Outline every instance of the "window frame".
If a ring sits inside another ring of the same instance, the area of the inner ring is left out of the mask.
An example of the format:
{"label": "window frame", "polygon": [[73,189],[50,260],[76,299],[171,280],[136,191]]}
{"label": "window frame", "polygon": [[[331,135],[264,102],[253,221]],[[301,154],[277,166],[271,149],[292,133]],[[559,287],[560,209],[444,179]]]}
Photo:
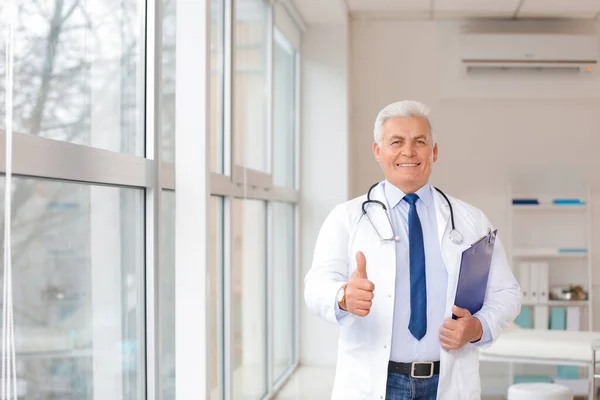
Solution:
{"label": "window frame", "polygon": [[[275,187],[272,180],[273,160],[273,76],[274,68],[273,53],[279,3],[263,0],[268,5],[267,32],[267,102],[266,123],[268,172],[257,171],[234,163],[234,142],[232,126],[234,115],[234,56],[235,0],[224,0],[223,21],[222,141],[223,173],[211,172],[210,147],[210,2],[177,1],[177,53],[175,162],[164,162],[162,156],[162,108],[163,0],[138,0],[137,26],[140,42],[138,65],[141,83],[138,87],[139,126],[144,132],[144,156],[116,152],[17,132],[13,134],[12,174],[17,177],[47,179],[80,183],[143,189],[145,244],[145,264],[140,302],[144,308],[140,333],[144,339],[137,360],[144,372],[138,395],[141,399],[161,399],[162,393],[160,372],[161,358],[159,308],[159,277],[162,229],[161,217],[162,193],[166,190],[176,192],[176,272],[177,304],[176,308],[177,372],[177,391],[183,393],[208,392],[208,363],[197,363],[198,359],[207,359],[209,341],[198,344],[198,337],[208,338],[209,320],[204,315],[189,319],[191,304],[206,308],[206,276],[209,260],[209,224],[188,224],[189,221],[209,221],[210,196],[222,196],[223,228],[223,266],[220,307],[222,321],[229,321],[232,306],[229,299],[231,271],[231,206],[233,199],[265,200],[267,207],[267,278],[268,290],[267,337],[273,338],[272,294],[271,223],[273,201],[294,205],[294,264],[295,277],[293,298],[294,310],[294,363],[287,376],[298,366],[300,303],[298,289],[300,278],[298,257],[300,220],[299,216],[300,94],[300,51],[296,48],[295,84],[296,88],[294,154],[295,184],[293,188]],[[230,327],[224,322],[221,381],[226,399],[230,399]],[[276,382],[272,370],[272,341],[268,341],[268,398],[287,377],[283,377]],[[0,128],[0,175],[6,174],[6,133]],[[294,27],[300,38],[303,27],[300,23]],[[289,16],[293,24],[298,24],[298,16]]]}

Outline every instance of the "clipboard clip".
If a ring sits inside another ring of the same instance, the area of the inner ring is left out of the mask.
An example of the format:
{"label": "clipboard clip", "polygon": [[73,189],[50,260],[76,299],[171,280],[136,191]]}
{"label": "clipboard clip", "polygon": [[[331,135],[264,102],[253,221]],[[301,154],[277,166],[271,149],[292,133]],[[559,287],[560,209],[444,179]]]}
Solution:
{"label": "clipboard clip", "polygon": [[491,241],[492,237],[492,232],[491,228],[488,228],[488,232],[476,241],[475,242],[471,244],[471,247],[475,246],[478,243],[485,239],[487,239],[488,245]]}

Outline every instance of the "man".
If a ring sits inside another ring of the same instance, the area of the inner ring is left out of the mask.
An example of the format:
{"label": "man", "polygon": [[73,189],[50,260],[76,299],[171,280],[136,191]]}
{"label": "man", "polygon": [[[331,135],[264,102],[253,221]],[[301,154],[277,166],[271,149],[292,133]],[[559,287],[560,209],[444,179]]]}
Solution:
{"label": "man", "polygon": [[[338,358],[332,399],[423,399],[480,400],[478,346],[489,346],[519,313],[521,297],[519,286],[511,271],[500,238],[496,239],[483,307],[474,315],[454,305],[462,251],[486,234],[492,226],[481,210],[448,195],[448,200],[428,183],[432,168],[438,156],[438,146],[435,142],[426,106],[413,100],[389,104],[378,115],[375,122],[373,151],[386,179],[373,186],[368,194],[336,206],[326,219],[318,235],[312,266],[305,279],[305,301],[311,311],[341,326],[338,348]],[[453,210],[456,229],[462,236],[462,241],[450,238],[451,227],[450,206]]]}

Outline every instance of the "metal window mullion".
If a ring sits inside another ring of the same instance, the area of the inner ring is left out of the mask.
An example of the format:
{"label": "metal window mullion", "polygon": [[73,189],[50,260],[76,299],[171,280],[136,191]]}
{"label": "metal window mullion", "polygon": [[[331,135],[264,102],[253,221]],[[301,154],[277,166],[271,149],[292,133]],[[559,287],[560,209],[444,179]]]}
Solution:
{"label": "metal window mullion", "polygon": [[[149,160],[142,157],[81,145],[49,139],[29,134],[13,133],[13,175],[95,184],[102,184],[143,188],[152,186],[154,179],[154,160]],[[5,173],[5,135],[4,130],[0,130],[0,173]]]}
{"label": "metal window mullion", "polygon": [[175,190],[175,164],[166,162],[161,162],[160,181],[160,185],[162,189],[171,190]]}
{"label": "metal window mullion", "polygon": [[266,241],[265,245],[266,255],[266,295],[266,342],[267,358],[266,362],[267,372],[267,392],[270,393],[274,383],[274,305],[274,297],[273,293],[274,289],[274,278],[273,274],[274,256],[273,252],[274,250],[273,242],[274,234],[274,220],[273,216],[274,210],[273,202],[265,201],[266,213],[266,228],[265,237]]}
{"label": "metal window mullion", "polygon": [[299,200],[299,192],[292,189],[278,187],[271,189],[264,189],[260,188],[248,187],[245,191],[245,198],[251,199],[272,201],[276,201],[286,203],[297,203]]}
{"label": "metal window mullion", "polygon": [[244,188],[242,184],[237,184],[233,182],[229,177],[221,174],[211,173],[210,191],[212,195],[224,196],[228,196],[242,198],[244,197]]}
{"label": "metal window mullion", "polygon": [[[234,97],[235,87],[234,83],[235,57],[234,51],[235,39],[235,13],[234,0],[224,0],[223,47],[223,175],[211,174],[211,194],[218,194],[223,196],[222,202],[223,218],[223,231],[222,296],[223,325],[222,348],[222,367],[221,372],[222,395],[224,400],[232,400],[232,354],[232,300],[231,296],[232,290],[232,239],[233,235],[232,214],[233,195],[237,192],[244,193],[234,182],[237,176],[235,172],[240,170],[234,165],[235,159],[234,155],[236,140],[234,133]],[[240,178],[243,184],[243,173]]]}
{"label": "metal window mullion", "polygon": [[298,365],[292,364],[286,368],[282,374],[277,380],[272,388],[270,395],[267,397],[270,399],[274,398],[277,394],[285,385],[295,371]]}
{"label": "metal window mullion", "polygon": [[226,209],[225,197],[218,197],[218,216],[217,220],[219,225],[217,229],[218,247],[219,252],[217,256],[217,275],[216,279],[217,291],[217,325],[213,331],[218,333],[217,342],[217,359],[222,361],[216,363],[221,366],[217,373],[218,375],[217,380],[219,387],[218,399],[224,399],[225,351],[225,337],[224,328],[226,324],[225,305],[225,266],[229,259],[226,252],[225,238],[226,232],[231,238],[229,230],[226,227]]}
{"label": "metal window mullion", "polygon": [[225,0],[224,5],[224,19],[223,42],[224,46],[223,53],[223,154],[223,161],[224,175],[233,176],[234,164],[234,152],[235,146],[233,109],[234,105],[234,56],[234,25],[234,7],[233,0]]}
{"label": "metal window mullion", "polygon": [[268,175],[272,178],[273,170],[273,152],[274,110],[274,86],[273,82],[274,76],[274,59],[273,55],[274,29],[274,5],[268,2],[267,9],[267,36],[266,40],[267,44],[266,59],[266,97],[267,95],[266,104],[267,104],[266,111],[266,127],[267,131],[266,134],[267,140],[265,144],[265,148],[267,157],[266,164],[267,168],[266,169]]}
{"label": "metal window mullion", "polygon": [[300,34],[308,29],[308,27],[301,14],[296,7],[292,0],[282,0],[278,2],[284,7],[284,8],[290,17],[293,21],[296,27],[300,32]]}
{"label": "metal window mullion", "polygon": [[224,400],[232,400],[232,377],[232,356],[233,358],[232,340],[233,336],[232,321],[233,312],[232,307],[232,275],[233,265],[232,267],[233,251],[232,241],[233,235],[233,221],[232,217],[233,197],[223,197],[223,231],[224,235],[223,244],[223,315],[224,323],[223,330],[224,334],[223,359],[223,396]]}
{"label": "metal window mullion", "polygon": [[257,200],[276,201],[287,203],[297,203],[299,200],[299,192],[293,189],[281,187],[276,187],[271,189],[267,189],[248,185],[246,186],[240,183],[233,182],[229,177],[219,174],[211,173],[211,186],[210,190],[212,195],[227,196],[238,198],[244,198]]}
{"label": "metal window mullion", "polygon": [[[176,201],[176,324],[176,392],[178,398],[209,398],[208,371],[208,325],[207,317],[209,310],[207,277],[209,233],[208,229],[210,193],[210,60],[210,1],[177,0],[176,67],[176,147],[175,172],[177,192]],[[190,310],[196,310],[191,318]]]}
{"label": "metal window mullion", "polygon": [[294,109],[295,113],[294,120],[295,121],[294,138],[295,147],[294,152],[294,188],[300,191],[300,167],[301,145],[300,131],[301,127],[300,109],[301,99],[301,73],[300,75],[301,67],[301,56],[296,50],[295,69],[295,102]]}
{"label": "metal window mullion", "polygon": [[146,341],[145,363],[141,364],[145,366],[146,374],[146,399],[151,400],[162,399],[162,386],[160,376],[160,372],[162,353],[162,340],[163,334],[161,326],[160,297],[160,263],[162,228],[161,220],[162,182],[161,144],[162,140],[162,114],[161,110],[162,94],[162,0],[154,0],[149,2],[148,7],[146,38],[146,58],[145,62],[147,73],[145,85],[146,91],[146,118],[145,122],[146,130],[146,157],[153,160],[153,175],[152,184],[146,192],[146,265],[144,282],[146,311],[144,328]]}
{"label": "metal window mullion", "polygon": [[272,174],[245,168],[245,175],[246,179],[245,184],[248,186],[256,188],[270,189],[272,186]]}
{"label": "metal window mullion", "polygon": [[294,278],[293,288],[294,316],[294,325],[293,329],[294,335],[294,346],[293,363],[296,367],[299,363],[300,339],[300,313],[302,301],[301,282],[301,268],[302,264],[300,248],[300,235],[301,229],[300,206],[296,203],[294,206]]}

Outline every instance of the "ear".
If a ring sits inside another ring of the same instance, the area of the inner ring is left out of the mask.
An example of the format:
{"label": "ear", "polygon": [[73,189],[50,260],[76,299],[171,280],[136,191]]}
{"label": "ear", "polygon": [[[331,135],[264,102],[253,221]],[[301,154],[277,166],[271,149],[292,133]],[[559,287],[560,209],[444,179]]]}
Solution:
{"label": "ear", "polygon": [[433,151],[433,162],[436,162],[438,155],[438,147],[437,142],[434,146]]}
{"label": "ear", "polygon": [[380,153],[381,149],[380,145],[376,142],[374,142],[372,147],[373,153],[377,162],[380,163],[381,163],[381,157]]}

